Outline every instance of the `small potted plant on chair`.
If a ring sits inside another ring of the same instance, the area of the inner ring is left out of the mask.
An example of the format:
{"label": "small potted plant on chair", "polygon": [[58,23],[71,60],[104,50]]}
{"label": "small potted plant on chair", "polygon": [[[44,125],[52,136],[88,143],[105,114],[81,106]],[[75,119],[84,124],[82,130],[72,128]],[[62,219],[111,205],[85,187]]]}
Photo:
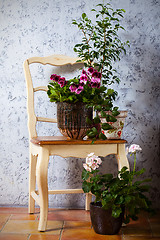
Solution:
{"label": "small potted plant on chair", "polygon": [[[96,69],[101,73],[101,84],[107,87],[108,91],[108,95],[112,95],[112,101],[114,101],[118,93],[113,89],[109,88],[112,84],[121,82],[117,75],[116,69],[114,67],[114,61],[120,60],[120,56],[122,52],[126,53],[125,45],[129,45],[129,41],[122,42],[119,36],[119,30],[124,29],[120,23],[120,19],[122,18],[125,11],[124,9],[118,9],[114,10],[108,2],[107,4],[98,4],[96,9],[92,9],[93,13],[93,20],[89,19],[85,12],[83,13],[80,20],[73,20],[73,24],[77,26],[83,35],[82,42],[75,45],[74,50],[82,60],[86,67],[92,67]],[[105,129],[105,134],[107,134],[107,138],[120,138],[121,136],[124,123],[124,120],[127,115],[127,111],[122,111],[117,114],[117,107],[115,115],[115,111],[109,111],[110,109],[102,105],[98,105],[93,107],[99,114],[103,123],[107,122],[108,124]]]}
{"label": "small potted plant on chair", "polygon": [[90,203],[90,213],[92,225],[96,233],[100,234],[105,235],[117,234],[121,228],[122,222],[129,223],[130,219],[137,220],[139,214],[141,210],[151,211],[151,203],[144,193],[149,191],[149,185],[143,184],[151,180],[149,179],[137,180],[138,176],[144,173],[145,169],[141,169],[140,171],[135,171],[136,161],[136,152],[142,149],[137,145],[134,144],[130,146],[129,151],[134,157],[134,166],[132,171],[124,167],[119,171],[117,176],[115,177],[111,174],[105,174],[101,175],[97,169],[102,162],[100,158],[96,156],[92,153],[87,156],[85,165],[83,163],[84,169],[82,175],[83,182],[82,186],[84,193],[92,193],[95,197],[95,201]]}

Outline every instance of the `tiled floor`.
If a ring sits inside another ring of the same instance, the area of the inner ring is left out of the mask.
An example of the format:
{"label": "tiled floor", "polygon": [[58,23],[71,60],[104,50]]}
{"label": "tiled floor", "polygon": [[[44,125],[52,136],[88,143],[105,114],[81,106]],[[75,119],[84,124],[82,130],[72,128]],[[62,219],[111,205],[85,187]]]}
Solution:
{"label": "tiled floor", "polygon": [[52,209],[49,210],[48,219],[48,224],[47,231],[43,233],[37,231],[39,215],[38,209],[35,214],[29,215],[27,212],[27,208],[0,208],[0,240],[81,240],[133,240],[160,240],[160,212],[157,212],[157,214],[151,217],[144,213],[141,214],[139,220],[135,222],[133,221],[125,227],[123,227],[118,235],[107,235],[103,236],[95,233],[91,226],[89,212],[82,210],[74,210]]}

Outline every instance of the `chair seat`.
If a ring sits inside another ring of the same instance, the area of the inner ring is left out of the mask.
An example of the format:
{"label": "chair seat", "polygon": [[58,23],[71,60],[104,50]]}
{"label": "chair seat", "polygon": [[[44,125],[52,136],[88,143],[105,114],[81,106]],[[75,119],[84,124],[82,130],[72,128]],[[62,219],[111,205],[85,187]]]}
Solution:
{"label": "chair seat", "polygon": [[[39,136],[37,137],[33,137],[31,140],[32,143],[38,145],[88,145],[92,144],[92,140],[91,139],[83,140],[77,140],[65,138],[64,136]],[[105,140],[97,139],[98,140],[94,141],[94,144],[122,144],[127,142],[126,140],[122,139],[109,139]]]}

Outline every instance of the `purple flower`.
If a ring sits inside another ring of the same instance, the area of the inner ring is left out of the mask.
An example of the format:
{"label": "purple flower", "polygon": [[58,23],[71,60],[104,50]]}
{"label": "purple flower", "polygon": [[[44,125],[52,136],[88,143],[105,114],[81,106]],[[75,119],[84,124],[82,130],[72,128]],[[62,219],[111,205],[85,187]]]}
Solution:
{"label": "purple flower", "polygon": [[80,83],[82,83],[82,82],[86,84],[86,83],[88,79],[88,77],[84,74],[83,73],[80,77]]}
{"label": "purple flower", "polygon": [[65,86],[66,85],[66,81],[64,77],[61,77],[58,82],[58,84],[59,84],[61,88]]}
{"label": "purple flower", "polygon": [[83,74],[87,74],[85,70],[83,68],[82,73]]}
{"label": "purple flower", "polygon": [[83,86],[79,86],[76,90],[75,92],[76,94],[80,94],[83,90]]}
{"label": "purple flower", "polygon": [[93,67],[89,67],[91,68],[88,68],[87,73],[90,74],[91,74],[95,71]]}
{"label": "purple flower", "polygon": [[56,82],[58,82],[60,79],[62,77],[56,74],[52,74],[54,75],[51,75],[50,79]]}
{"label": "purple flower", "polygon": [[95,78],[99,78],[100,80],[101,76],[101,73],[97,71],[95,71],[92,73],[92,77]]}
{"label": "purple flower", "polygon": [[91,81],[91,87],[94,88],[100,88],[100,79],[98,78],[92,78]]}
{"label": "purple flower", "polygon": [[78,87],[78,85],[74,83],[69,87],[69,88],[71,92],[76,92],[76,91]]}

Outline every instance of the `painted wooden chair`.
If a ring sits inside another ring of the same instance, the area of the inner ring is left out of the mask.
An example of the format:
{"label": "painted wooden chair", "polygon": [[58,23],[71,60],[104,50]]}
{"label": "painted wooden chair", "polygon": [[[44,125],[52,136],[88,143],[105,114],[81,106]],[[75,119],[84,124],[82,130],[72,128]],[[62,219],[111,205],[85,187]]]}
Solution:
{"label": "painted wooden chair", "polygon": [[[74,157],[85,158],[90,152],[94,152],[97,155],[104,157],[110,154],[115,154],[117,159],[118,165],[119,170],[124,166],[130,167],[125,152],[125,140],[98,140],[92,145],[90,140],[69,140],[62,136],[37,136],[36,127],[37,121],[48,122],[56,123],[56,119],[45,118],[36,116],[34,108],[34,92],[41,91],[47,91],[47,86],[40,86],[33,89],[33,84],[29,66],[30,64],[37,63],[45,65],[48,64],[54,66],[63,66],[69,64],[76,64],[78,59],[78,58],[69,57],[62,55],[54,55],[47,57],[35,57],[27,59],[24,63],[24,69],[27,87],[27,99],[28,121],[28,125],[30,142],[29,149],[30,153],[29,172],[29,205],[28,209],[29,213],[34,213],[35,209],[35,201],[40,207],[40,217],[38,229],[40,231],[44,231],[46,230],[48,211],[48,194],[76,194],[83,193],[83,189],[70,189],[52,190],[48,190],[48,168],[49,156],[54,155],[65,157]],[[91,194],[86,194],[86,202],[85,209],[89,211],[89,206],[92,197]],[[36,183],[37,181],[38,190],[36,190]]]}

